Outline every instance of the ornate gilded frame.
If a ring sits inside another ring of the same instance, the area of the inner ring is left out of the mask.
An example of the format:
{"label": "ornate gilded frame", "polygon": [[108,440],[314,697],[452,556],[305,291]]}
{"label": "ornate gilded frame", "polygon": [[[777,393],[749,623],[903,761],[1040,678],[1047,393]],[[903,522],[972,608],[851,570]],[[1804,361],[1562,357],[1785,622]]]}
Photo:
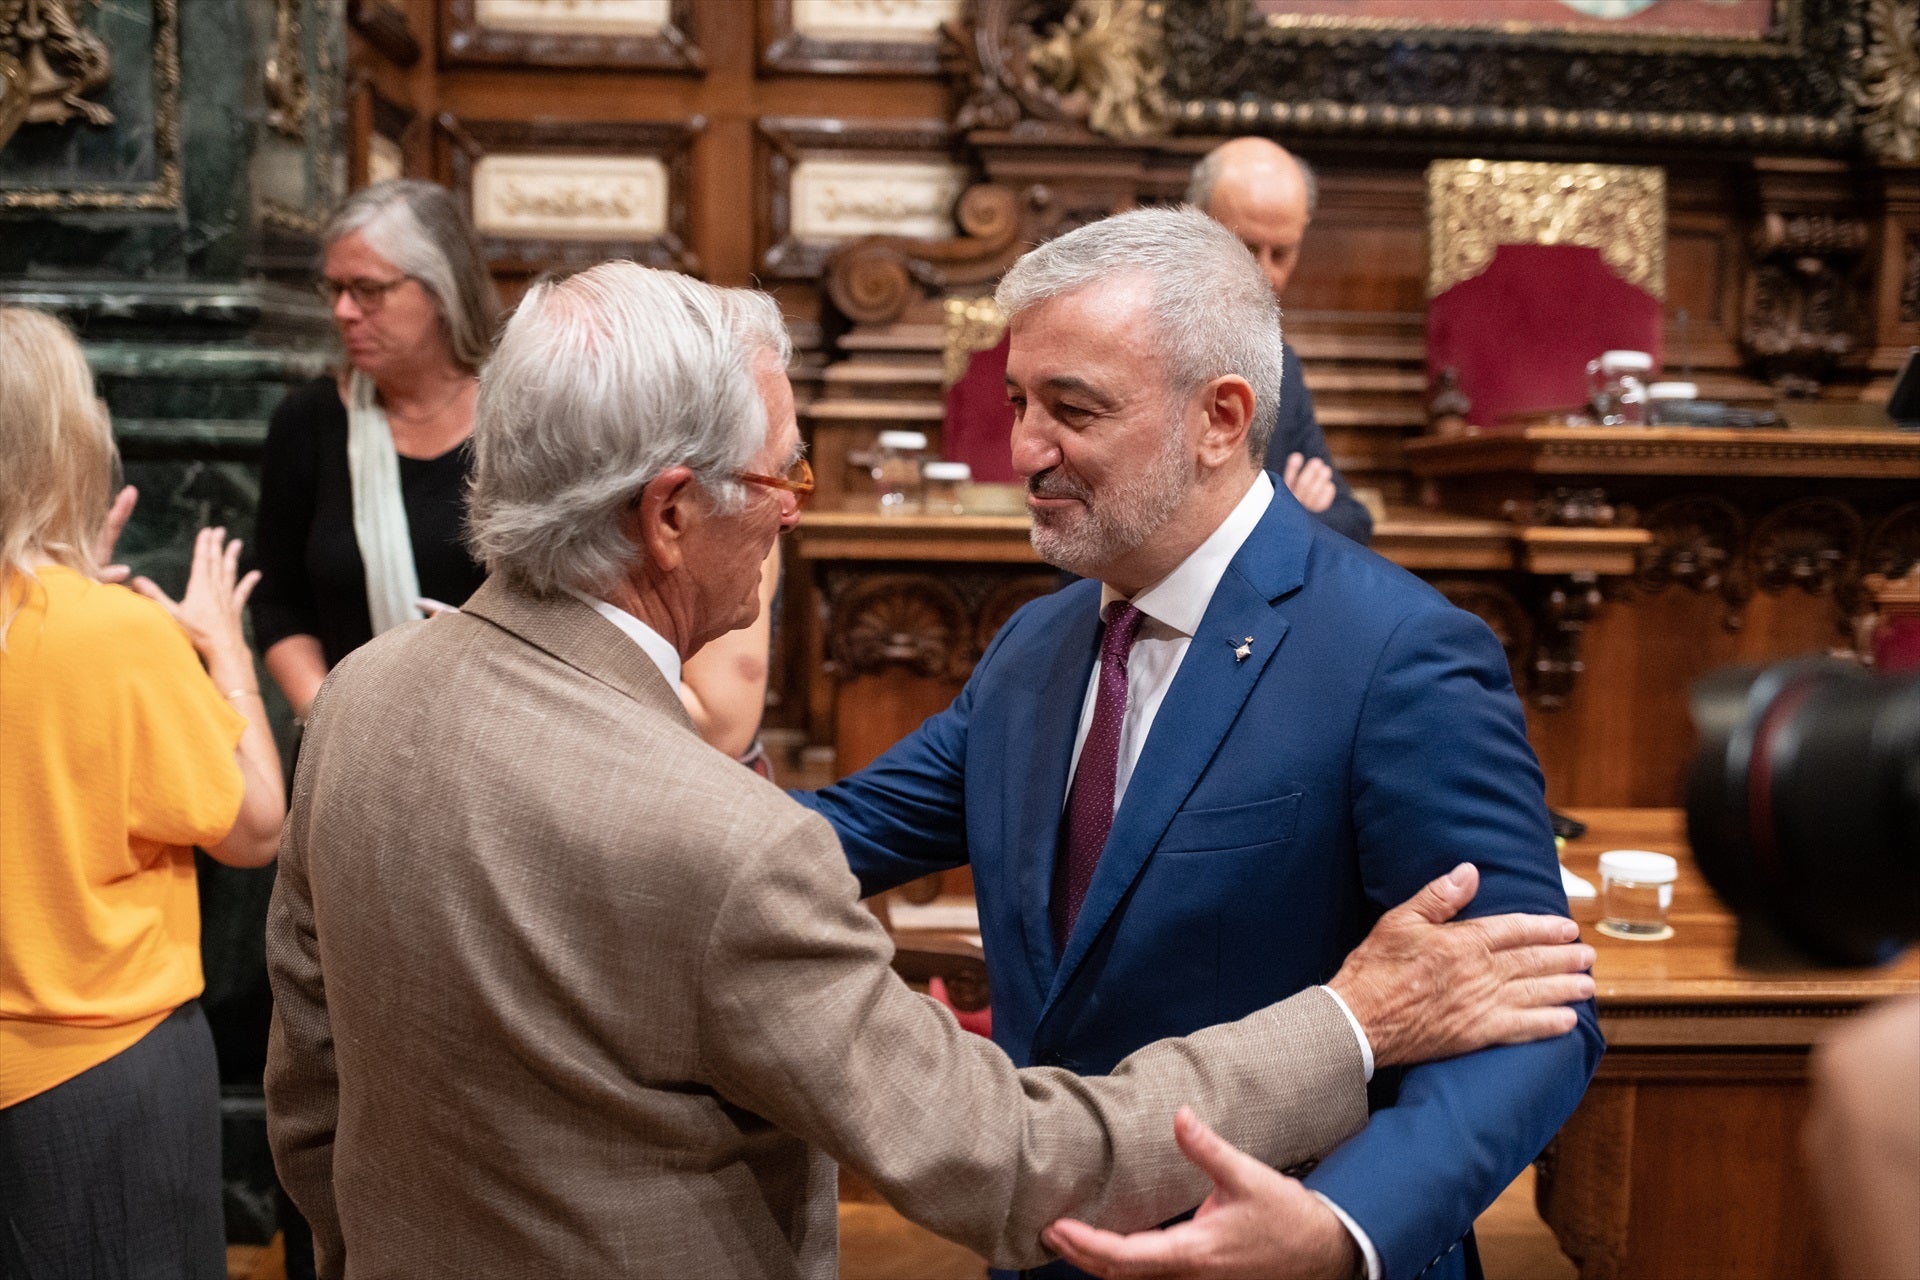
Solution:
{"label": "ornate gilded frame", "polygon": [[486,27],[479,22],[477,0],[438,0],[440,62],[449,65],[519,65],[692,71],[705,71],[705,57],[697,42],[695,0],[671,0],[668,22],[657,35],[590,35],[512,31]]}
{"label": "ornate gilded frame", "polygon": [[542,239],[480,235],[480,245],[490,268],[504,274],[528,276],[544,271],[582,269],[612,258],[627,258],[650,266],[700,275],[704,269],[691,246],[692,145],[706,124],[702,116],[672,123],[580,122],[536,122],[465,120],[445,112],[438,116],[438,175],[471,210],[474,167],[488,152],[506,150],[575,155],[653,156],[662,160],[668,173],[666,230],[648,240]]}
{"label": "ornate gilded frame", "polygon": [[757,188],[756,227],[761,271],[777,279],[815,279],[822,275],[827,259],[841,246],[804,242],[793,235],[792,179],[795,166],[809,156],[840,155],[852,158],[926,160],[952,158],[957,135],[950,123],[935,119],[910,119],[851,121],[830,118],[770,117],[759,120],[757,130],[761,154],[761,173]]}
{"label": "ornate gilded frame", "polygon": [[1432,161],[1427,170],[1429,264],[1427,294],[1430,299],[1486,270],[1501,243],[1593,246],[1619,277],[1656,298],[1665,298],[1666,200],[1665,170],[1660,167],[1455,159]]}
{"label": "ornate gilded frame", "polygon": [[1667,34],[1597,33],[1491,25],[1446,27],[1415,22],[1302,17],[1261,19],[1248,0],[1165,0],[1165,84],[1177,129],[1205,133],[1268,131],[1296,136],[1352,134],[1730,145],[1806,151],[1844,151],[1858,135],[1854,115],[1862,55],[1862,21],[1869,0],[1776,0],[1769,33],[1754,39]]}
{"label": "ornate gilded frame", "polygon": [[157,177],[145,184],[80,184],[69,187],[24,187],[0,188],[0,208],[7,211],[80,209],[169,210],[180,208],[182,193],[178,0],[153,0],[152,76],[154,117],[153,135]]}

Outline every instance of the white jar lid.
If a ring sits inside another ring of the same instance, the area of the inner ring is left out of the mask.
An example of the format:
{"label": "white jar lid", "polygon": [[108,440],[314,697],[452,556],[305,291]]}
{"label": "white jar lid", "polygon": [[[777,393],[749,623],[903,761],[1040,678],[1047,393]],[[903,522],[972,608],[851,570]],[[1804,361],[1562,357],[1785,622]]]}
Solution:
{"label": "white jar lid", "polygon": [[1648,372],[1653,368],[1653,358],[1648,352],[1631,350],[1610,350],[1602,353],[1599,359],[1601,368],[1610,372],[1631,371]]}
{"label": "white jar lid", "polygon": [[928,480],[944,482],[968,482],[972,478],[970,465],[964,462],[942,461],[929,461],[922,465],[923,477]]}
{"label": "white jar lid", "polygon": [[1691,382],[1672,381],[1651,383],[1646,393],[1649,399],[1658,400],[1692,400],[1697,398],[1698,392],[1697,385]]}
{"label": "white jar lid", "polygon": [[1599,862],[1600,871],[1603,877],[1617,881],[1645,884],[1669,884],[1677,880],[1678,864],[1673,857],[1655,852],[1628,850],[1602,852]]}
{"label": "white jar lid", "polygon": [[905,451],[926,449],[927,437],[923,432],[899,430],[889,430],[880,432],[878,439],[879,448]]}

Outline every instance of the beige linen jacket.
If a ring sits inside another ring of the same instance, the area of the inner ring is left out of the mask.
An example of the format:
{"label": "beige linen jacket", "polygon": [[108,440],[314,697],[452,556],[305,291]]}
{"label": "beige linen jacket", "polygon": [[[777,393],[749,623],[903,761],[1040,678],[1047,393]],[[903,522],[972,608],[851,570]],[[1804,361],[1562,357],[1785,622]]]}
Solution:
{"label": "beige linen jacket", "polygon": [[1317,989],[1228,1026],[1147,1047],[1098,1080],[1049,1069],[1023,1070],[890,973],[890,938],[866,909],[829,826],[698,739],[664,676],[625,634],[575,599],[536,599],[495,577],[459,613],[393,630],[345,660],[326,682],[307,730],[268,921],[267,956],[276,1001],[266,1079],[270,1139],[283,1181],[312,1224],[323,1277],[834,1277],[837,1268],[835,1160],[855,1169],[909,1217],[1007,1267],[1043,1263],[1040,1229],[1065,1213],[1130,1230],[1195,1205],[1208,1188],[1172,1142],[1172,1112],[1185,1103],[1266,1162],[1283,1166],[1329,1149],[1366,1120],[1359,1051],[1341,1012]]}

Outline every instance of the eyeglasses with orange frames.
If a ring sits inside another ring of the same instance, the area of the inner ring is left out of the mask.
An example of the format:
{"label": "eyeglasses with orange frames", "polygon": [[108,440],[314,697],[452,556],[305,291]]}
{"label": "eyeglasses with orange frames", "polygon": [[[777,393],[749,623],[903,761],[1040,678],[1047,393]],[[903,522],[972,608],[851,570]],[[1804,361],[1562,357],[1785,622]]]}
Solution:
{"label": "eyeglasses with orange frames", "polygon": [[809,463],[805,458],[800,458],[789,468],[783,477],[777,477],[753,473],[737,473],[738,480],[796,494],[798,505],[804,506],[816,490],[815,478]]}

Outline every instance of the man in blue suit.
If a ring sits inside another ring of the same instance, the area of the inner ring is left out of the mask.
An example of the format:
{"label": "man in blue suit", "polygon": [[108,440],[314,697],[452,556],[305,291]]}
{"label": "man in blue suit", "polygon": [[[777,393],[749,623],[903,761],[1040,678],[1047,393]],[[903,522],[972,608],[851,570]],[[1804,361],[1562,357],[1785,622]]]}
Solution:
{"label": "man in blue suit", "polygon": [[[1046,560],[1088,578],[1019,611],[994,640],[956,701],[864,771],[803,800],[831,820],[867,893],[958,864],[971,864],[991,985],[995,1039],[1015,1061],[1101,1072],[1139,1045],[1226,1020],[1328,978],[1381,912],[1460,860],[1479,866],[1482,887],[1469,912],[1566,912],[1538,770],[1500,647],[1486,627],[1402,570],[1317,523],[1262,468],[1284,369],[1277,304],[1237,239],[1194,209],[1148,209],[1088,225],[1035,250],[1009,271],[997,294],[1010,319],[1014,463],[1028,479],[1034,544]],[[1307,1175],[1316,1228],[1291,1232],[1260,1265],[1293,1275],[1309,1257],[1376,1278],[1477,1274],[1471,1222],[1544,1146],[1578,1102],[1603,1047],[1590,1002],[1570,1034],[1377,1076],[1369,1125]],[[1214,1214],[1188,1230],[1220,1230],[1230,1215]]]}
{"label": "man in blue suit", "polygon": [[[1242,136],[1215,147],[1196,165],[1184,198],[1232,232],[1256,259],[1276,299],[1281,296],[1299,260],[1300,247],[1317,206],[1317,179],[1308,164],[1269,139]],[[1284,343],[1286,366],[1278,420],[1267,450],[1274,472],[1299,502],[1325,524],[1364,545],[1371,539],[1372,518],[1334,465],[1293,347]]]}

